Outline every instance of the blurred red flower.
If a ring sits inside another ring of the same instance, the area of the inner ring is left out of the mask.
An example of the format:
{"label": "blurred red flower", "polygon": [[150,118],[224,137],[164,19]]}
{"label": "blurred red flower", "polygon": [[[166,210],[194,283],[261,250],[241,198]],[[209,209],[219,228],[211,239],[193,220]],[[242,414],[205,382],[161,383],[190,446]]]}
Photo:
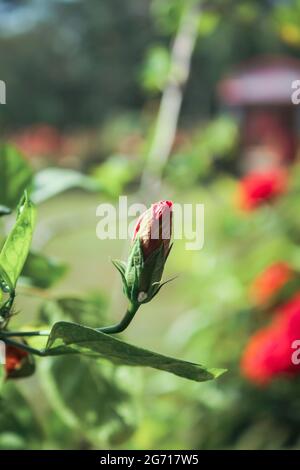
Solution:
{"label": "blurred red flower", "polygon": [[43,157],[60,155],[62,151],[64,143],[64,138],[56,128],[48,125],[37,125],[25,129],[12,137],[11,140],[20,150],[30,157]]}
{"label": "blurred red flower", "polygon": [[21,368],[22,365],[24,360],[28,357],[28,353],[25,351],[21,349],[14,346],[8,345],[6,347],[6,357],[5,368],[7,376],[8,377],[15,371]]}
{"label": "blurred red flower", "polygon": [[250,289],[250,296],[258,306],[266,303],[283,288],[286,283],[294,277],[294,273],[287,263],[283,262],[278,262],[271,265],[266,269],[259,275],[258,275]]}
{"label": "blurred red flower", "polygon": [[242,179],[239,184],[238,191],[238,202],[241,209],[245,211],[251,211],[258,207],[264,203],[272,200],[287,190],[287,174],[284,170],[278,169],[274,169],[264,172],[253,172]]}
{"label": "blurred red flower", "polygon": [[299,293],[288,302],[280,308],[270,325],[260,330],[251,337],[244,351],[241,361],[241,371],[244,376],[251,381],[258,384],[266,384],[274,378],[278,376],[291,376],[300,372],[300,364],[294,364],[292,358],[294,351],[293,344],[296,340],[300,341],[300,295]]}

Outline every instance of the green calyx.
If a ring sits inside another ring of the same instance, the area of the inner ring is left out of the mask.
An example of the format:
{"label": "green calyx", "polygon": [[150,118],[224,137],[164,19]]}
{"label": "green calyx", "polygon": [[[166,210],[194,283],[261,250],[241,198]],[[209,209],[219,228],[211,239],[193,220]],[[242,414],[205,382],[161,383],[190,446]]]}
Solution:
{"label": "green calyx", "polygon": [[161,283],[161,280],[165,264],[167,257],[164,252],[164,248],[163,244],[157,249],[145,260],[142,250],[140,241],[138,238],[134,243],[126,265],[125,261],[113,260],[113,263],[120,273],[122,278],[123,286],[123,290],[130,303],[137,306],[151,301],[165,283]]}

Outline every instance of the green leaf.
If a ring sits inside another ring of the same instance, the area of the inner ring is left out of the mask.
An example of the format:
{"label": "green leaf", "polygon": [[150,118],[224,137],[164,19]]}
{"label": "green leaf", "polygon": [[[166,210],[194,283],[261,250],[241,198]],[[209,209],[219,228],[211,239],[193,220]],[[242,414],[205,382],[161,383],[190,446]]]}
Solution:
{"label": "green leaf", "polygon": [[206,11],[208,12],[202,12],[200,21],[199,22],[199,34],[203,36],[206,36],[214,32],[219,23],[220,19],[220,15],[216,14],[217,13]]}
{"label": "green leaf", "polygon": [[142,83],[145,89],[152,92],[155,91],[161,91],[164,87],[169,77],[171,65],[170,54],[167,48],[163,46],[153,46],[149,51],[147,55],[145,63],[141,75]]}
{"label": "green leaf", "polygon": [[31,197],[34,203],[38,204],[65,191],[75,188],[80,188],[89,191],[98,191],[101,189],[99,183],[93,179],[77,171],[69,169],[48,168],[37,173],[34,177],[33,186],[33,190],[31,194]]}
{"label": "green leaf", "polygon": [[117,197],[124,192],[124,187],[136,178],[138,171],[137,163],[123,155],[112,155],[103,163],[96,167],[93,171],[92,176],[97,183],[104,192],[113,197]]}
{"label": "green leaf", "polygon": [[7,206],[0,205],[0,217],[7,215],[9,215],[11,213],[11,209],[6,207]]}
{"label": "green leaf", "polygon": [[16,222],[7,238],[0,254],[0,272],[4,271],[9,280],[11,285],[15,287],[18,279],[22,270],[30,248],[35,222],[35,218],[36,212],[34,207],[28,198],[27,194],[25,194],[23,201],[19,208]]}
{"label": "green leaf", "polygon": [[129,344],[114,337],[84,326],[73,323],[63,322],[58,322],[53,327],[45,351],[45,355],[56,355],[76,353],[84,353],[89,354],[109,360],[114,363],[121,365],[150,367],[156,369],[166,371],[185,378],[199,382],[204,381],[211,380],[221,375],[226,370],[222,369],[207,369],[199,365],[165,356]]}
{"label": "green leaf", "polygon": [[[36,401],[32,393],[31,394],[31,400],[24,396],[25,395],[24,390],[20,391],[13,380],[6,382],[0,402],[0,427],[1,431],[0,436],[0,450],[17,449],[22,449],[31,448],[31,443],[36,442],[41,435],[41,427],[35,412],[34,413],[32,403]],[[38,387],[35,384],[35,389]]]}
{"label": "green leaf", "polygon": [[31,184],[33,174],[31,169],[19,151],[10,145],[2,144],[0,147],[0,204],[13,208],[16,207],[23,193]]}
{"label": "green leaf", "polygon": [[67,270],[67,265],[53,258],[40,254],[41,253],[30,252],[27,258],[23,269],[21,275],[23,280],[27,283],[34,286],[41,288],[46,289],[51,287],[64,276]]}
{"label": "green leaf", "polygon": [[0,329],[5,321],[10,314],[11,309],[15,296],[15,291],[13,286],[5,271],[0,267]]}
{"label": "green leaf", "polygon": [[117,368],[111,364],[93,360],[83,356],[74,358],[70,356],[61,356],[51,360],[40,362],[39,372],[44,392],[53,409],[67,426],[91,436],[96,446],[100,435],[111,441],[123,442],[135,429],[137,418],[137,407],[133,398],[134,392],[130,386],[134,374],[132,369],[122,370],[122,378],[119,377]]}
{"label": "green leaf", "polygon": [[99,291],[96,298],[65,297],[60,298],[53,300],[48,300],[42,304],[40,311],[40,320],[44,323],[53,324],[53,323],[62,319],[73,322],[90,325],[93,327],[98,328],[106,324],[106,320],[107,300]]}

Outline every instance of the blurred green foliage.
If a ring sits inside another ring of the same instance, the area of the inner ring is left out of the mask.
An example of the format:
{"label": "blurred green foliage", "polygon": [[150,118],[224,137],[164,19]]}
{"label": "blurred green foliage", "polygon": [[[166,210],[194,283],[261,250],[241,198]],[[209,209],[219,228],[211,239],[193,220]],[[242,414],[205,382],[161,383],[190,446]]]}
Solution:
{"label": "blurred green foliage", "polygon": [[[40,122],[46,122],[62,128],[83,127],[100,124],[110,116],[129,109],[138,110],[147,104],[147,98],[141,88],[160,91],[168,66],[168,51],[171,39],[178,26],[182,14],[191,2],[180,0],[131,0],[126,3],[122,0],[95,0],[71,2],[56,1],[44,3],[35,20],[28,20],[34,17],[36,2],[30,0],[26,2],[27,15],[22,23],[22,11],[19,15],[20,30],[9,26],[11,17],[24,7],[17,6],[2,12],[3,31],[0,35],[1,77],[8,85],[8,100],[5,120],[0,116],[2,128],[9,129]],[[258,54],[287,52],[288,42],[283,44],[276,18],[288,25],[293,15],[292,25],[296,23],[297,0],[283,5],[267,0],[244,0],[240,2],[229,0],[215,0],[215,2],[202,2],[205,6],[199,26],[199,39],[193,61],[193,72],[187,85],[182,118],[188,122],[192,119],[206,116],[216,107],[215,85],[231,66]],[[291,44],[290,54],[299,54]],[[142,87],[138,82],[142,76]],[[24,86],[29,93],[24,93]]]}
{"label": "blurred green foliage", "polygon": [[[201,2],[204,6],[191,72],[184,94],[183,109],[171,156],[165,168],[161,198],[170,197],[181,203],[205,203],[205,246],[200,252],[187,252],[183,241],[176,241],[166,275],[179,271],[182,275],[162,293],[160,300],[144,310],[128,333],[128,338],[142,346],[161,348],[172,354],[182,354],[186,359],[199,358],[210,366],[217,364],[230,370],[220,380],[198,385],[158,371],[140,371],[84,359],[48,358],[39,362],[37,374],[29,379],[6,383],[0,401],[0,448],[150,448],[249,449],[300,448],[299,377],[278,379],[264,388],[254,386],[241,377],[239,366],[241,356],[249,337],[270,319],[267,313],[255,310],[249,297],[249,287],[256,275],[273,262],[284,260],[300,271],[299,226],[300,165],[293,165],[289,192],[277,202],[246,215],[238,210],[236,198],[236,180],[232,175],[237,151],[238,127],[230,117],[217,113],[216,83],[234,66],[256,55],[281,53],[299,57],[299,0],[284,1],[252,0],[217,0],[213,2]],[[85,218],[104,196],[116,198],[122,192],[130,193],[137,187],[151,138],[157,102],[166,82],[170,64],[170,47],[184,11],[191,3],[184,0],[91,0],[74,2],[49,2],[40,16],[16,31],[6,25],[0,33],[1,78],[8,83],[9,101],[0,117],[3,133],[44,121],[66,130],[70,128],[94,128],[96,136],[88,165],[80,160],[77,170],[61,168],[43,170],[33,175],[29,165],[24,162],[9,187],[5,175],[14,176],[16,151],[2,145],[0,151],[0,204],[12,209],[30,181],[33,195],[51,220],[60,222],[76,207],[81,221],[66,234],[54,231],[44,255],[31,253],[19,283],[25,294],[20,293],[17,305],[33,328],[63,319],[96,327],[105,323],[115,303],[115,277],[108,267],[103,276],[104,291],[99,290],[100,265],[116,247],[108,242],[101,245],[90,234],[95,218]],[[79,166],[87,168],[89,176],[77,172]],[[17,314],[12,321],[19,327],[21,318]],[[41,299],[28,298],[33,289]],[[28,11],[33,12],[35,5],[28,0]],[[6,20],[19,10],[5,12]],[[92,190],[85,196],[78,188]],[[118,257],[125,247],[117,245]],[[60,295],[49,298],[56,288]]]}

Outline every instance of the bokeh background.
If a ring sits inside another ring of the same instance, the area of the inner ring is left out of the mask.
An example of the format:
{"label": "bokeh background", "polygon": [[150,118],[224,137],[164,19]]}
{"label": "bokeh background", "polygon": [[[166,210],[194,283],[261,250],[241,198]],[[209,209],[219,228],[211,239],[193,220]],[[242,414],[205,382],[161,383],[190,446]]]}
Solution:
{"label": "bokeh background", "polygon": [[[149,203],[161,199],[171,199],[178,203],[205,203],[205,244],[201,251],[186,251],[185,241],[176,240],[164,277],[180,276],[164,288],[156,299],[143,307],[123,337],[134,344],[212,367],[225,367],[229,371],[216,381],[198,384],[161,372],[112,366],[103,362],[68,358],[38,360],[33,378],[6,381],[0,401],[0,449],[85,449],[96,448],[153,449],[267,449],[300,447],[300,367],[292,363],[292,342],[300,338],[300,286],[299,163],[300,108],[292,100],[292,82],[300,78],[300,0],[216,0],[212,1],[180,0],[0,0],[0,79],[6,83],[6,105],[0,105],[1,142],[10,144],[27,169],[38,208],[38,224],[33,245],[37,257],[27,265],[18,289],[16,313],[11,321],[14,327],[35,326],[65,318],[95,326],[119,319],[126,305],[119,276],[109,258],[126,258],[130,243],[119,240],[99,240],[96,236],[96,207],[103,202],[118,204],[119,195],[127,195],[130,201]],[[14,185],[18,177],[0,174],[1,185]],[[6,229],[1,219],[2,238]]]}

